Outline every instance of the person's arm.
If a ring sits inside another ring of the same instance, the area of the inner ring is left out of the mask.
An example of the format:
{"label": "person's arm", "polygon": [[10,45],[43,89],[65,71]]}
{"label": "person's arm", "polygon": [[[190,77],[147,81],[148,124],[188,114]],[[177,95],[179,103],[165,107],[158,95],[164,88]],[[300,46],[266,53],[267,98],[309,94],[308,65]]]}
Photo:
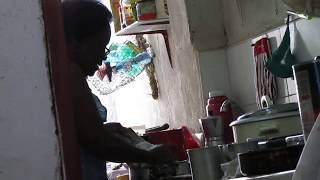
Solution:
{"label": "person's arm", "polygon": [[87,86],[86,82],[82,76],[81,78],[81,73],[76,71],[77,72],[73,72],[73,98],[75,119],[76,123],[78,136],[81,146],[96,155],[96,156],[108,161],[119,162],[141,162],[154,163],[158,161],[165,160],[165,157],[160,158],[156,155],[163,153],[164,150],[160,148],[152,151],[146,151],[135,147],[128,139],[123,136],[116,133],[104,127],[99,118],[100,118],[95,105],[90,91]]}

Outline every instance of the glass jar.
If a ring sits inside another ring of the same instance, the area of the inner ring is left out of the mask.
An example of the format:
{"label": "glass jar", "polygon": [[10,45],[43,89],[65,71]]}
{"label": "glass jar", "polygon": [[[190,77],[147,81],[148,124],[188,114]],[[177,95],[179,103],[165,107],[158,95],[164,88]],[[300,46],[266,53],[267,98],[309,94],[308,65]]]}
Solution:
{"label": "glass jar", "polygon": [[155,19],[157,14],[156,13],[156,7],[155,0],[144,0],[139,2],[138,2],[136,6],[137,16],[138,20],[150,20]]}

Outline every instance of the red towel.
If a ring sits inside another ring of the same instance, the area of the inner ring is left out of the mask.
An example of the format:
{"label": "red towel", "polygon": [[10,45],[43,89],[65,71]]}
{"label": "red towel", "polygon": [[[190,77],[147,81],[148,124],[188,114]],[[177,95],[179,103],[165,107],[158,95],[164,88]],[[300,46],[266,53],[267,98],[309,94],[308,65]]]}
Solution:
{"label": "red towel", "polygon": [[276,99],[277,95],[277,87],[275,78],[265,67],[266,62],[267,62],[270,57],[270,48],[268,38],[262,38],[254,44],[254,55],[256,74],[255,80],[256,92],[256,101],[259,108],[260,110],[261,106],[261,102],[260,104],[261,97],[265,95],[270,97],[273,101]]}

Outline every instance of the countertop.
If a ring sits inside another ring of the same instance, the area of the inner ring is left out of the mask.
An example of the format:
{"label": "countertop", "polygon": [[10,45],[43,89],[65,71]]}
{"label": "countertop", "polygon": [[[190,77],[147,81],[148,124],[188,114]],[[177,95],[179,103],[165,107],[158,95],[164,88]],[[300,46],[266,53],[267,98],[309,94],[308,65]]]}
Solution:
{"label": "countertop", "polygon": [[295,171],[296,170],[289,170],[291,171],[286,171],[272,174],[260,176],[250,177],[246,177],[230,179],[231,180],[291,180],[293,175]]}

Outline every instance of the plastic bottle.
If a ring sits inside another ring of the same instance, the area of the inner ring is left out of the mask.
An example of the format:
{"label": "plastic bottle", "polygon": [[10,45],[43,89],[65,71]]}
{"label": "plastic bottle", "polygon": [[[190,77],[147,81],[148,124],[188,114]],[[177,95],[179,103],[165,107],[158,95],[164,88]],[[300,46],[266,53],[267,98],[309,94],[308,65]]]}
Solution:
{"label": "plastic bottle", "polygon": [[118,54],[118,56],[119,60],[123,62],[128,61],[133,58],[138,54],[134,49],[127,45],[129,44],[126,43],[124,43],[120,45],[117,50]]}
{"label": "plastic bottle", "polygon": [[209,92],[209,97],[207,103],[206,109],[208,118],[210,116],[219,116],[223,119],[224,129],[224,142],[227,143],[232,143],[233,141],[233,134],[232,129],[229,125],[233,120],[233,116],[232,109],[230,103],[230,101],[226,95],[221,91],[213,91]]}

